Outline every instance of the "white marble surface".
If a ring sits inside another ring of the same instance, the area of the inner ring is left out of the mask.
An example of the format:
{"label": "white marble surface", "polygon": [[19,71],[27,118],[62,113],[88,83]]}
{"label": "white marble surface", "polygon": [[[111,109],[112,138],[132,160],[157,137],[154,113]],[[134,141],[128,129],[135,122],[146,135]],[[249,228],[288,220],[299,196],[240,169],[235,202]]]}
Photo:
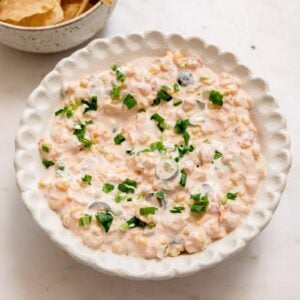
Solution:
{"label": "white marble surface", "polygon": [[242,62],[251,67],[257,75],[265,78],[269,82],[272,93],[276,96],[288,120],[288,127],[292,141],[294,160],[286,190],[272,221],[262,234],[238,255],[211,269],[186,278],[159,282],[138,282],[117,278],[108,277],[79,264],[56,248],[34,222],[22,204],[15,182],[15,175],[13,167],[14,139],[18,126],[19,118],[24,108],[26,99],[30,92],[56,63],[71,52],[49,55],[35,55],[23,53],[0,46],[0,198],[1,205],[0,230],[0,300],[37,299],[103,299],[142,300],[155,299],[187,299],[258,300],[263,299],[282,300],[292,300],[299,299],[300,286],[299,282],[300,258],[300,211],[299,188],[300,162],[300,124],[299,120],[300,56],[300,5],[299,0],[212,0],[208,1],[192,0],[179,1],[175,0],[119,0],[119,4],[106,27],[98,36],[104,36],[148,29],[154,29],[198,35],[226,50],[233,51],[241,58]]}

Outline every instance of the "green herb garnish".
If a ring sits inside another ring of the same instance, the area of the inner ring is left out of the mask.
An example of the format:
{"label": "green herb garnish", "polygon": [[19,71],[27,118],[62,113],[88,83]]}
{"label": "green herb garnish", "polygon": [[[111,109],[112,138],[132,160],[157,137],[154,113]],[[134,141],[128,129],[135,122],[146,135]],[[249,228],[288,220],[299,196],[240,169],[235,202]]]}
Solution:
{"label": "green herb garnish", "polygon": [[140,108],[140,110],[139,108],[137,112],[139,113],[146,112],[146,109],[144,108]]}
{"label": "green herb garnish", "polygon": [[180,87],[178,83],[174,83],[173,86],[173,91],[176,93],[180,91]]}
{"label": "green herb garnish", "polygon": [[114,190],[114,185],[110,183],[105,183],[103,186],[102,191],[105,193],[109,193]]}
{"label": "green herb garnish", "polygon": [[126,153],[131,156],[135,154],[135,149],[134,148],[126,150]]}
{"label": "green herb garnish", "polygon": [[82,104],[85,104],[86,106],[84,110],[84,114],[85,113],[89,111],[97,111],[98,106],[97,101],[97,96],[92,96],[91,98],[90,96],[90,101],[82,99]]}
{"label": "green herb garnish", "polygon": [[85,120],[85,125],[89,125],[93,124],[93,120],[87,120],[86,122]]}
{"label": "green herb garnish", "polygon": [[140,209],[140,213],[142,216],[151,215],[149,214],[154,215],[157,209],[158,208],[152,207],[143,207],[141,208]]}
{"label": "green herb garnish", "polygon": [[153,104],[151,105],[159,105],[162,99],[164,101],[168,101],[172,100],[173,97],[172,96],[168,94],[167,90],[170,89],[170,88],[164,85],[163,85],[159,91],[158,92],[155,99],[153,100]]}
{"label": "green herb garnish", "polygon": [[124,98],[123,100],[123,104],[127,106],[128,109],[130,109],[137,105],[137,101],[131,94],[127,94]]}
{"label": "green herb garnish", "polygon": [[42,151],[46,153],[49,153],[50,150],[48,146],[46,145],[42,145],[41,148]]}
{"label": "green herb garnish", "polygon": [[176,106],[177,106],[181,105],[183,101],[180,99],[177,98],[173,100],[173,105]]}
{"label": "green herb garnish", "polygon": [[116,145],[120,145],[122,143],[126,140],[124,136],[120,133],[121,134],[117,134],[114,138],[114,141]]}
{"label": "green herb garnish", "polygon": [[191,207],[191,212],[202,214],[205,213],[209,204],[208,196],[207,195],[201,196],[200,192],[199,194],[191,195],[191,199],[195,200],[194,201],[194,203]]}
{"label": "green herb garnish", "polygon": [[166,151],[166,147],[164,145],[162,141],[157,141],[152,143],[151,143],[149,147],[149,151],[152,152],[157,151],[162,152]]}
{"label": "green herb garnish", "polygon": [[113,72],[114,70],[116,77],[116,79],[119,81],[124,82],[126,78],[124,74],[125,73],[123,73],[119,70],[119,66],[115,64],[115,66],[114,64],[111,68]]}
{"label": "green herb garnish", "polygon": [[186,185],[187,179],[187,175],[184,169],[182,169],[181,172],[181,176],[179,182],[179,184],[183,187],[187,186]]}
{"label": "green herb garnish", "polygon": [[156,113],[152,115],[150,119],[153,120],[157,123],[157,126],[162,133],[166,128],[167,130],[167,125],[164,118],[158,114]]}
{"label": "green herb garnish", "polygon": [[108,212],[102,213],[104,212],[99,213],[99,211],[96,215],[96,218],[99,223],[103,228],[106,231],[104,232],[108,232],[110,228],[113,221],[113,216]]}
{"label": "green herb garnish", "polygon": [[60,109],[55,112],[55,116],[60,115],[64,115],[68,117],[69,118],[73,116],[73,112],[69,107],[65,106],[64,108]]}
{"label": "green herb garnish", "polygon": [[78,224],[80,227],[86,227],[91,224],[92,218],[92,216],[88,214],[85,214],[79,219]]}
{"label": "green herb garnish", "polygon": [[74,126],[76,127],[75,128],[73,134],[76,135],[77,138],[82,145],[87,148],[91,148],[92,144],[93,143],[89,140],[85,138],[86,126],[87,125],[82,124],[78,124]]}
{"label": "green herb garnish", "polygon": [[161,100],[168,101],[172,100],[173,97],[170,95],[169,95],[165,89],[161,88],[161,90],[159,90],[157,94],[157,98],[159,98]]}
{"label": "green herb garnish", "polygon": [[53,161],[49,160],[44,158],[42,161],[43,164],[47,169],[55,164]]}
{"label": "green herb garnish", "polygon": [[172,213],[180,213],[184,210],[186,209],[183,207],[174,207],[169,211]]}
{"label": "green herb garnish", "polygon": [[113,99],[119,99],[121,94],[121,87],[119,87],[115,85],[114,84],[111,92],[111,95]]}
{"label": "green herb garnish", "polygon": [[137,182],[134,180],[128,178],[126,179],[122,182],[122,183],[126,185],[133,186],[135,189],[137,186]]}
{"label": "green herb garnish", "polygon": [[66,167],[62,164],[61,164],[56,168],[59,170],[63,171],[65,168]]}
{"label": "green herb garnish", "polygon": [[86,174],[81,178],[82,180],[82,182],[87,183],[85,184],[91,185],[92,177],[91,175],[87,174]]}
{"label": "green herb garnish", "polygon": [[229,192],[226,194],[227,199],[231,200],[235,200],[237,197],[237,193],[233,193]]}
{"label": "green herb garnish", "polygon": [[116,203],[119,203],[125,199],[125,196],[119,193],[116,194],[114,199]]}
{"label": "green herb garnish", "polygon": [[128,224],[128,228],[133,228],[137,227],[144,228],[147,226],[147,223],[134,216],[125,222]]}
{"label": "green herb garnish", "polygon": [[184,131],[182,135],[184,140],[185,145],[188,146],[190,137],[189,133],[186,131]]}
{"label": "green herb garnish", "polygon": [[194,150],[194,146],[192,145],[187,146],[181,145],[175,145],[175,149],[179,150],[178,151],[178,157],[175,158],[175,161],[178,162],[185,154],[189,152],[193,152]]}
{"label": "green herb garnish", "polygon": [[216,150],[215,150],[213,159],[216,160],[222,157],[222,153]]}
{"label": "green herb garnish", "polygon": [[185,119],[178,119],[176,122],[176,123],[174,128],[176,133],[181,134],[183,134],[186,130],[189,125],[189,120],[187,119],[183,120]]}
{"label": "green herb garnish", "polygon": [[209,94],[209,101],[211,101],[214,105],[221,106],[223,105],[223,96],[219,91],[215,90],[211,90]]}

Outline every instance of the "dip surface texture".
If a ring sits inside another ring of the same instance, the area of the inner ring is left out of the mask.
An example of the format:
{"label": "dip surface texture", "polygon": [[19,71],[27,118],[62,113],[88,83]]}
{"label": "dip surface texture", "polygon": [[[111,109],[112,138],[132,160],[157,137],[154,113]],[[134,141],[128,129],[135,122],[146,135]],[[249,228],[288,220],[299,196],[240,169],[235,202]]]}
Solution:
{"label": "dip surface texture", "polygon": [[256,192],[265,174],[264,162],[257,137],[257,130],[249,117],[253,99],[240,88],[239,80],[227,73],[216,74],[197,57],[186,56],[180,52],[169,52],[163,57],[140,58],[120,66],[115,65],[109,70],[94,73],[76,82],[66,83],[62,92],[62,101],[50,120],[48,127],[39,145],[42,162],[47,169],[39,184],[50,207],[59,214],[65,227],[81,238],[86,245],[96,250],[149,258],[158,258],[202,251],[213,241],[224,237],[241,223],[249,212],[256,198]]}

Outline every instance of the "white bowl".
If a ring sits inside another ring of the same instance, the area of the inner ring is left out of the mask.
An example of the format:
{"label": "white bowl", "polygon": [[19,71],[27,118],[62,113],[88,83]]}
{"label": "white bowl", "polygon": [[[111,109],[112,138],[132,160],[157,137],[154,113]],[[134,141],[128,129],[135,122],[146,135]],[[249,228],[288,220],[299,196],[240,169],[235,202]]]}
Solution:
{"label": "white bowl", "polygon": [[20,50],[37,53],[54,53],[70,49],[88,40],[104,27],[105,23],[111,14],[116,4],[117,0],[114,0],[112,5],[106,5],[100,2],[84,13],[75,18],[59,24],[39,27],[30,27],[14,25],[0,21],[0,42],[10,47]]}
{"label": "white bowl", "polygon": [[[199,37],[192,37],[186,38],[176,34],[166,35],[159,32],[149,32],[144,34],[134,34],[96,40],[67,58],[63,59],[43,80],[30,96],[22,118],[20,128],[16,140],[15,166],[17,174],[17,182],[22,194],[22,199],[36,221],[55,243],[64,249],[74,258],[102,272],[135,279],[165,279],[180,276],[184,276],[210,267],[220,262],[239,251],[265,227],[271,219],[273,213],[277,206],[286,183],[288,173],[291,163],[290,141],[286,129],[286,123],[274,98],[267,93],[267,84],[261,79],[253,78],[249,70],[244,66],[239,64],[233,54],[220,51],[217,47],[205,44]],[[254,99],[254,108],[252,112],[252,118],[258,128],[260,141],[267,166],[266,179],[262,184],[257,194],[257,200],[247,219],[239,227],[222,239],[209,245],[205,251],[189,255],[183,255],[173,258],[168,257],[161,260],[150,260],[105,252],[95,251],[83,245],[80,239],[76,237],[68,230],[64,228],[58,215],[49,208],[46,200],[37,187],[38,180],[45,171],[41,164],[38,146],[38,142],[45,130],[49,119],[59,102],[62,84],[63,80],[72,80],[96,70],[109,68],[113,63],[121,63],[137,57],[162,55],[167,49],[187,49],[191,54],[202,57],[208,66],[217,72],[227,71],[237,76],[241,80],[242,86]]]}

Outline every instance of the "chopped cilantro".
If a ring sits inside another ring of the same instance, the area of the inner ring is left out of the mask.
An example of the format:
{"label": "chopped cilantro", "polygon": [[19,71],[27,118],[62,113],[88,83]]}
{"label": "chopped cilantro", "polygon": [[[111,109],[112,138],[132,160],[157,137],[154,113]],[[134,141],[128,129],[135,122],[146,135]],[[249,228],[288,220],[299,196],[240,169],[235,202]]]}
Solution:
{"label": "chopped cilantro", "polygon": [[203,139],[203,143],[210,144],[211,143],[209,139],[207,137],[204,141]]}
{"label": "chopped cilantro", "polygon": [[92,177],[91,175],[87,174],[86,174],[81,178],[82,180],[82,182],[87,183],[85,184],[91,185]]}
{"label": "chopped cilantro", "polygon": [[42,161],[43,164],[47,169],[55,164],[53,161],[49,160],[44,158]]}
{"label": "chopped cilantro", "polygon": [[97,96],[92,96],[90,99],[90,101],[82,99],[82,104],[85,104],[86,106],[84,110],[84,114],[85,113],[89,111],[97,111],[98,106],[97,101]]}
{"label": "chopped cilantro", "polygon": [[123,100],[123,104],[127,106],[128,109],[130,109],[137,105],[137,101],[131,94],[127,94],[124,98]]}
{"label": "chopped cilantro", "polygon": [[213,159],[216,160],[222,157],[222,153],[216,150],[215,150]]}
{"label": "chopped cilantro", "polygon": [[93,124],[93,120],[87,120],[86,122],[85,120],[85,125],[89,125]]}
{"label": "chopped cilantro", "polygon": [[106,193],[110,193],[113,189],[114,191],[114,185],[110,183],[105,183],[103,186],[102,191]]}
{"label": "chopped cilantro", "polygon": [[187,175],[184,169],[182,169],[181,172],[181,176],[179,182],[179,184],[183,187],[187,186],[186,185],[187,177]]}
{"label": "chopped cilantro", "polygon": [[126,140],[124,136],[120,133],[121,134],[117,134],[114,138],[114,141],[116,145],[120,145],[122,143]]}
{"label": "chopped cilantro", "polygon": [[211,101],[214,105],[221,106],[223,105],[223,96],[219,91],[215,90],[211,90],[209,94],[209,101]]}
{"label": "chopped cilantro", "polygon": [[113,221],[113,216],[108,212],[102,213],[104,212],[99,212],[96,214],[96,218],[98,222],[103,228],[106,231],[104,232],[108,232],[110,228]]}
{"label": "chopped cilantro", "polygon": [[86,227],[91,224],[92,218],[92,216],[88,214],[84,214],[79,220],[78,223],[80,227]]}
{"label": "chopped cilantro", "polygon": [[166,128],[167,130],[167,125],[164,118],[158,114],[156,113],[152,115],[150,119],[156,121],[157,125],[157,126],[162,133]]}
{"label": "chopped cilantro", "polygon": [[191,207],[191,212],[202,214],[205,213],[209,204],[208,196],[206,195],[202,196],[199,192],[199,194],[191,195],[191,199],[195,200],[194,201],[194,203]]}
{"label": "chopped cilantro", "polygon": [[138,113],[145,112],[146,112],[146,109],[144,108],[140,108],[138,111]]}
{"label": "chopped cilantro", "polygon": [[140,208],[140,214],[143,216],[150,215],[150,214],[154,215],[157,209],[158,208],[152,207],[144,207]]}
{"label": "chopped cilantro", "polygon": [[184,210],[186,209],[183,207],[174,207],[169,211],[172,213],[180,213]]}

